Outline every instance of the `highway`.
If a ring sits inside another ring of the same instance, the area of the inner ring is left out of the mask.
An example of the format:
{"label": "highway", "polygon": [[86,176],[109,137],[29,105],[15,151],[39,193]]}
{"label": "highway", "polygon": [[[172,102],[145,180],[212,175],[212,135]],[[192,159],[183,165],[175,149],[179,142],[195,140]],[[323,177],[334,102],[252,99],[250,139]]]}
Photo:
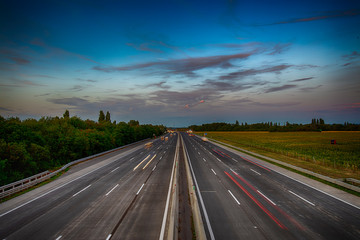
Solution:
{"label": "highway", "polygon": [[242,157],[233,151],[229,151],[208,141],[203,141],[197,137],[182,133],[183,140],[195,185],[206,234],[208,239],[360,239],[360,208],[351,204],[348,204],[311,187],[277,172],[252,160]]}
{"label": "highway", "polygon": [[134,146],[85,162],[73,167],[66,173],[58,179],[52,182],[21,196],[0,204],[0,239],[95,239],[159,239],[161,231],[164,227],[163,221],[176,149],[178,134],[171,135],[167,134],[169,141],[153,140],[153,145],[148,149],[144,147],[144,143]]}
{"label": "highway", "polygon": [[[186,191],[185,168],[181,164],[188,162],[195,187],[201,215],[207,239],[360,239],[360,204],[354,205],[338,199],[292,177],[277,171],[270,164],[266,165],[235,151],[184,133],[167,135],[169,141],[152,140],[153,144],[147,149],[143,143],[125,148],[79,164],[74,166],[59,178],[34,190],[0,204],[0,239],[105,239],[165,239],[169,221],[166,217],[170,195],[175,196],[170,183],[172,178],[177,179],[173,174],[179,160],[179,184],[178,214],[173,215],[174,221],[179,220],[179,230],[188,227],[186,231],[179,231],[179,239],[185,239],[191,236],[190,226],[191,222]],[[184,147],[185,153],[179,148]]]}

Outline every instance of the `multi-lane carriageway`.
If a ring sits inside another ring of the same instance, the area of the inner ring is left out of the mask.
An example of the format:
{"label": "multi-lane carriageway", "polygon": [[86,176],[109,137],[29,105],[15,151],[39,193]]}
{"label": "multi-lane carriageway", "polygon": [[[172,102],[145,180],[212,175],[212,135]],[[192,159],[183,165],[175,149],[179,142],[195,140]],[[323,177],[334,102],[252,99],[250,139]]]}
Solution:
{"label": "multi-lane carriageway", "polygon": [[211,143],[202,141],[196,137],[190,137],[183,134],[184,140],[189,162],[192,167],[194,180],[197,184],[199,199],[208,239],[348,239],[360,239],[360,210],[358,206],[346,203],[302,183],[274,171],[260,164]]}
{"label": "multi-lane carriageway", "polygon": [[13,199],[0,205],[0,239],[105,239],[158,239],[166,224],[163,220],[176,149],[177,135],[170,137],[168,141],[154,140],[151,148],[145,149],[143,143],[134,147],[127,148],[78,165],[72,168],[59,179],[44,186],[40,191],[36,189],[28,194]]}
{"label": "multi-lane carriageway", "polygon": [[278,172],[260,162],[244,157],[240,153],[223,148],[210,142],[204,142],[197,137],[183,133],[170,136],[168,141],[155,140],[151,148],[145,149],[143,144],[109,154],[73,167],[60,178],[46,185],[0,205],[0,239],[162,239],[166,234],[169,219],[165,217],[169,208],[169,196],[173,194],[170,183],[178,151],[183,151],[189,165],[195,188],[201,216],[207,239],[360,239],[360,204],[352,204],[330,195]]}

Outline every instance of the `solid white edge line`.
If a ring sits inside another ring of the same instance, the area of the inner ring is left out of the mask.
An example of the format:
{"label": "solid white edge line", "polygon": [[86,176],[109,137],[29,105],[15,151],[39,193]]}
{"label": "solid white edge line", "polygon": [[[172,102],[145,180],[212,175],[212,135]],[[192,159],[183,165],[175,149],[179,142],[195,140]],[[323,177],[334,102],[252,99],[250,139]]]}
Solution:
{"label": "solid white edge line", "polygon": [[216,172],[212,169],[211,169],[214,174],[215,176],[216,174]]}
{"label": "solid white edge line", "polygon": [[[171,177],[170,179],[168,193],[166,202],[165,209],[163,217],[162,225],[160,233],[159,240],[163,240],[164,239],[165,229],[166,222],[168,210],[169,202],[170,202],[170,198],[172,183],[174,175],[176,162],[177,154],[176,150],[175,151],[174,160],[173,164]],[[179,138],[178,136],[177,146],[176,144],[176,149],[179,149],[178,148],[179,142]]]}
{"label": "solid white edge line", "polygon": [[262,175],[260,173],[250,168],[250,170],[259,175]]}
{"label": "solid white edge line", "polygon": [[113,172],[117,170],[118,169],[120,168],[118,167],[114,169],[110,172]]}
{"label": "solid white edge line", "polygon": [[144,182],[136,194],[137,196],[139,194],[142,189],[144,185]]}
{"label": "solid white edge line", "polygon": [[215,239],[210,222],[208,216],[204,203],[202,198],[198,184],[195,176],[191,162],[186,146],[186,144],[184,144],[184,147],[186,151],[190,167],[194,181],[195,185],[196,185],[196,189],[199,196],[200,201],[203,211],[204,215],[208,230],[209,230],[210,238],[213,240]]}
{"label": "solid white edge line", "polygon": [[91,187],[91,184],[89,185],[78,192],[73,195],[74,198],[76,196],[90,187]]}
{"label": "solid white edge line", "polygon": [[232,193],[229,189],[228,191],[233,198],[237,203],[239,206],[240,204],[240,203]]}
{"label": "solid white edge line", "polygon": [[313,189],[326,195],[335,199],[351,206],[355,208],[360,209],[360,207],[359,207],[348,202],[344,200],[332,195],[321,190],[316,188],[301,181],[291,177],[285,174],[280,172],[273,169],[271,170],[273,171],[288,178],[293,180],[306,186]]}
{"label": "solid white edge line", "polygon": [[276,206],[276,204],[266,196],[261,192],[258,190],[256,191],[259,193],[270,202],[274,205]]}
{"label": "solid white edge line", "polygon": [[106,239],[107,240],[108,240],[112,237],[112,233],[111,235],[110,233]]}
{"label": "solid white edge line", "polygon": [[62,237],[63,236],[58,236],[60,237],[56,238],[56,240],[60,240]]}
{"label": "solid white edge line", "polygon": [[301,199],[306,202],[314,206],[315,206],[315,204],[298,195],[295,193],[289,190],[289,192]]}
{"label": "solid white edge line", "polygon": [[115,184],[117,185],[111,189],[106,195],[107,196],[116,188],[120,185],[119,184]]}

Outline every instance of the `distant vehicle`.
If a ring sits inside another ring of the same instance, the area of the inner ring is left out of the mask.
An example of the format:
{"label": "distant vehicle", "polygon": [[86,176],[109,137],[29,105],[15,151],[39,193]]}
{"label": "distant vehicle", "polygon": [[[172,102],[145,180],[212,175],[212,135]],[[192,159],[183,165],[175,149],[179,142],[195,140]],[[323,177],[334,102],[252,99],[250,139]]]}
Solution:
{"label": "distant vehicle", "polygon": [[204,141],[208,141],[209,140],[205,137],[200,138]]}
{"label": "distant vehicle", "polygon": [[148,149],[151,147],[152,147],[153,143],[154,142],[149,142],[145,144],[145,148]]}
{"label": "distant vehicle", "polygon": [[162,136],[161,139],[162,142],[164,140],[164,136]]}
{"label": "distant vehicle", "polygon": [[168,137],[165,137],[165,141],[168,141]]}

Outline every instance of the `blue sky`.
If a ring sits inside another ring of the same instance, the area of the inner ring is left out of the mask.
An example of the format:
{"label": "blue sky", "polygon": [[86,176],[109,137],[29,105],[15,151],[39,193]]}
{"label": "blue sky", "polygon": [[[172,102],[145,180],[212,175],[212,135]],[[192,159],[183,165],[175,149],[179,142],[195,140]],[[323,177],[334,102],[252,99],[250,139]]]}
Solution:
{"label": "blue sky", "polygon": [[8,1],[0,0],[0,114],[5,117],[36,118],[43,116],[61,116],[67,108],[71,115],[97,120],[99,110],[111,111],[112,120],[125,121],[136,119],[142,123],[163,124],[170,126],[185,126],[218,121],[251,123],[264,121],[308,123],[313,118],[323,118],[327,123],[360,122],[360,1],[142,1]]}

